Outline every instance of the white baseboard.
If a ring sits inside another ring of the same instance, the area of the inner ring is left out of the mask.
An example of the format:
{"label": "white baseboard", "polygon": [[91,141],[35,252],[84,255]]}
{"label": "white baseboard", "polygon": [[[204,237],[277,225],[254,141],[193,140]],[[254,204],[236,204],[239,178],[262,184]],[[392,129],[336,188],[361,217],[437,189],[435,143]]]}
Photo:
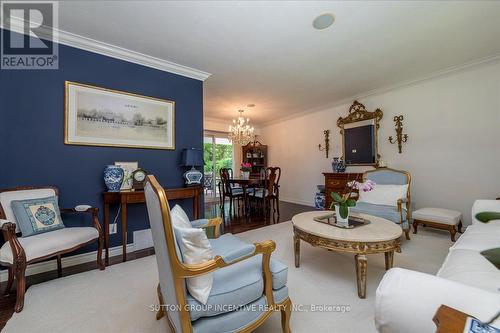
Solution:
{"label": "white baseboard", "polygon": [[315,207],[314,202],[307,201],[294,198],[280,196],[280,201],[282,201],[292,203],[309,206],[311,207]]}
{"label": "white baseboard", "polygon": [[145,229],[141,230],[135,231],[133,233],[133,238],[135,251],[153,247],[154,246],[151,229]]}
{"label": "white baseboard", "polygon": [[[62,267],[68,267],[88,262],[96,261],[97,251],[91,251],[93,252],[84,253],[62,258]],[[57,264],[56,259],[48,261],[45,261],[29,265],[26,270],[26,276],[33,275],[57,269]],[[109,255],[110,257],[122,255],[122,246],[120,245],[109,249]],[[5,270],[0,271],[0,282],[7,281],[8,277],[8,272],[5,268]],[[135,247],[133,243],[129,243],[131,244],[127,244],[127,253],[133,252],[135,251]],[[104,261],[104,249],[102,255]]]}

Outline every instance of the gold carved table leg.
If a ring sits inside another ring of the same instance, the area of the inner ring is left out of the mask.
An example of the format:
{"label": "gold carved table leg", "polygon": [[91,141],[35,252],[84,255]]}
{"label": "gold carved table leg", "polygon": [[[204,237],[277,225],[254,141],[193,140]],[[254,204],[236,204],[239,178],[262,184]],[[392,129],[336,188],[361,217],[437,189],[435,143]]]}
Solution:
{"label": "gold carved table leg", "polygon": [[295,266],[296,268],[300,267],[300,240],[299,236],[295,233],[294,234],[294,246],[295,262]]}
{"label": "gold carved table leg", "polygon": [[385,255],[385,269],[388,270],[392,268],[393,266],[394,251],[389,251],[384,253]]}
{"label": "gold carved table leg", "polygon": [[359,298],[363,298],[362,299],[366,298],[366,286],[367,264],[367,259],[366,255],[360,254],[355,254],[356,272],[357,284],[358,294]]}

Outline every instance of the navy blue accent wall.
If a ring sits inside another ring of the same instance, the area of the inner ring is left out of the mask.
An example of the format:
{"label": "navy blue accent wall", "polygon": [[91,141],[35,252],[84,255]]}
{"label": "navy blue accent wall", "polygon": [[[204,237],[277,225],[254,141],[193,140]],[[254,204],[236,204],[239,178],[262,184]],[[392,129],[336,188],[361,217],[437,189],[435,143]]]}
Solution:
{"label": "navy blue accent wall", "polygon": [[[192,147],[202,149],[203,133],[203,82],[64,45],[59,45],[59,70],[0,70],[0,189],[24,185],[56,185],[60,190],[60,207],[73,207],[78,204],[87,204],[99,207],[101,222],[103,218],[102,192],[105,188],[102,176],[104,166],[119,161],[138,161],[140,167],[155,175],[162,185],[169,187],[183,187],[182,173],[186,170],[179,167],[182,148]],[[165,150],[64,145],[64,84],[66,80],[175,101],[175,130],[176,151]],[[130,205],[128,215],[128,242],[132,242],[132,231],[150,228],[145,205]],[[111,236],[111,246],[121,245],[119,229],[117,234]],[[189,200],[184,200],[180,203],[191,215],[193,203]],[[69,226],[84,224],[79,218],[65,221]],[[117,210],[111,210],[112,218]]]}

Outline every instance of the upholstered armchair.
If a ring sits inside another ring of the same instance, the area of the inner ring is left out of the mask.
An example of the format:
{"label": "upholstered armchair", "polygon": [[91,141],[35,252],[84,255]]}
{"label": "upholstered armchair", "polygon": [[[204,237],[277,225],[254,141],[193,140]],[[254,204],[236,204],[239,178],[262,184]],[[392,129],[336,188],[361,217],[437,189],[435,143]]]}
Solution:
{"label": "upholstered armchair", "polygon": [[[287,267],[270,256],[275,249],[275,242],[269,241],[253,244],[246,243],[231,234],[224,234],[218,238],[209,240],[214,255],[213,259],[195,264],[185,263],[177,235],[178,229],[174,231],[167,198],[164,190],[151,174],[147,179],[145,190],[147,207],[153,238],[160,280],[157,290],[160,306],[156,318],[160,319],[166,316],[170,330],[179,333],[195,332],[200,333],[233,332],[250,332],[262,324],[275,310],[281,310],[281,315],[283,332],[290,332],[289,323],[291,312],[291,302],[286,284],[287,276]],[[213,283],[206,304],[202,304],[193,297],[186,286],[189,278],[203,276],[212,273]]]}
{"label": "upholstered armchair", "polygon": [[383,205],[359,201],[356,204],[356,206],[351,208],[351,211],[368,214],[381,217],[389,220],[401,226],[405,233],[406,239],[409,240],[410,238],[409,234],[410,230],[411,202],[410,190],[411,176],[408,172],[404,171],[387,168],[380,168],[368,171],[363,174],[363,181],[370,180],[376,183],[375,188],[376,190],[377,185],[408,185],[406,192],[406,196],[399,198],[394,205]]}
{"label": "upholstered armchair", "polygon": [[91,217],[93,225],[88,227],[66,227],[28,236],[19,234],[20,230],[12,205],[12,201],[27,200],[35,200],[54,196],[58,199],[59,191],[54,187],[19,187],[0,191],[0,223],[5,242],[0,249],[0,265],[8,267],[8,279],[5,294],[9,294],[15,278],[17,292],[15,309],[16,313],[22,311],[24,304],[24,298],[26,286],[25,273],[27,265],[53,258],[57,258],[57,265],[58,277],[62,276],[62,267],[61,256],[98,240],[97,264],[100,269],[105,270],[101,255],[103,243],[102,231],[98,218],[98,209],[86,206],[79,210],[72,208],[59,210],[61,215],[81,213],[87,214]]}

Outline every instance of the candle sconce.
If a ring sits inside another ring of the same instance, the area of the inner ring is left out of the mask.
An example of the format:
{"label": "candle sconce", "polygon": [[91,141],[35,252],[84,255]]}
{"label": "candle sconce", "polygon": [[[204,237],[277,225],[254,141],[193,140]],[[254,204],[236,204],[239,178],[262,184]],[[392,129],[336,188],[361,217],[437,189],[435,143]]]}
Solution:
{"label": "candle sconce", "polygon": [[391,144],[398,143],[398,148],[400,155],[402,152],[402,143],[406,143],[408,139],[408,135],[402,133],[403,131],[403,126],[402,122],[404,118],[403,115],[399,115],[401,116],[395,116],[394,118],[396,134],[396,140],[394,140],[392,136],[389,137],[389,141]]}
{"label": "candle sconce", "polygon": [[325,151],[326,157],[327,158],[328,158],[329,150],[329,138],[330,130],[325,130],[323,131],[324,135],[324,146],[323,148],[321,144],[318,144],[318,147],[319,151]]}

